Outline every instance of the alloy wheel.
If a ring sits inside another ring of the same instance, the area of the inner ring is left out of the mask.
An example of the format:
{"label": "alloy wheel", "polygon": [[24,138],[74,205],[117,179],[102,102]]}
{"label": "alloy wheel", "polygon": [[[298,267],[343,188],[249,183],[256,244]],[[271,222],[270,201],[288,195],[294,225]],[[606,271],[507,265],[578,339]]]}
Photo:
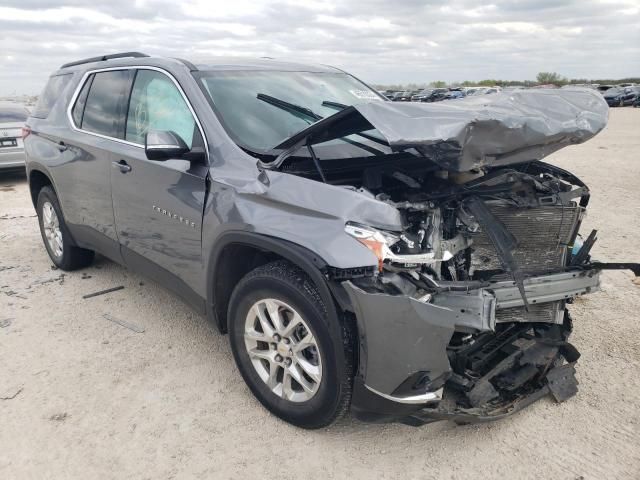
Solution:
{"label": "alloy wheel", "polygon": [[52,204],[48,201],[43,204],[42,211],[42,218],[44,233],[51,251],[56,258],[61,257],[63,252],[63,240],[58,217]]}
{"label": "alloy wheel", "polygon": [[244,337],[245,346],[252,364],[256,372],[273,393],[282,398],[294,402],[305,402],[312,398],[318,390],[322,379],[322,364],[320,352],[317,342],[310,328],[302,317],[293,307],[279,300],[268,298],[257,301],[250,309],[246,317]]}

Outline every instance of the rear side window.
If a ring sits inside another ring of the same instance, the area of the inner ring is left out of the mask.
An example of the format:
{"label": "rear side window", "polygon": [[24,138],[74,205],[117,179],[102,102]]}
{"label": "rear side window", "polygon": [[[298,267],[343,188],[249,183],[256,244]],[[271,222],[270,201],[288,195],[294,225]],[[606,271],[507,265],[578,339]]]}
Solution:
{"label": "rear side window", "polygon": [[6,108],[0,107],[0,123],[12,123],[23,122],[27,120],[29,113],[26,109],[22,108]]}
{"label": "rear side window", "polygon": [[31,115],[38,118],[46,118],[69,82],[72,76],[70,73],[51,77],[38,99],[38,101]]}
{"label": "rear side window", "polygon": [[123,138],[124,112],[123,103],[132,72],[128,70],[117,70],[113,71],[101,72],[95,74],[88,93],[80,127],[84,130],[116,138]]}
{"label": "rear side window", "polygon": [[72,114],[74,123],[78,128],[82,128],[82,119],[86,102],[88,95],[94,76],[95,75],[91,75],[87,80],[82,88],[81,92],[78,96],[75,104],[72,110]]}

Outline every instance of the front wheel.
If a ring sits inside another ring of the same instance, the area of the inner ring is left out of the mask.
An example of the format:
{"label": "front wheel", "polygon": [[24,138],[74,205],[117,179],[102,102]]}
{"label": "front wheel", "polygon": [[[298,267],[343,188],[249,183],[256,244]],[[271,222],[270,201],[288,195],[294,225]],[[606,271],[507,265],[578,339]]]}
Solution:
{"label": "front wheel", "polygon": [[304,428],[319,428],[328,425],[348,410],[352,385],[352,355],[342,327],[330,329],[327,320],[327,310],[315,287],[303,271],[284,261],[278,261],[257,268],[245,276],[235,288],[229,306],[229,335],[234,358],[245,381],[253,393],[264,406],[281,419]]}

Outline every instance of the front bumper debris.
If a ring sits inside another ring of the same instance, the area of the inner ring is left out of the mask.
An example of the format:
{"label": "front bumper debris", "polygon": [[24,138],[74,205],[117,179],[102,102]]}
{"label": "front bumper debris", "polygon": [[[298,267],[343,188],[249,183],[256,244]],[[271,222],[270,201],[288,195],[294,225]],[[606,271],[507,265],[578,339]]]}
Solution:
{"label": "front bumper debris", "polygon": [[[561,366],[553,368],[546,376],[548,383],[533,391],[513,401],[498,405],[491,409],[470,409],[456,408],[451,410],[443,409],[424,409],[400,419],[401,423],[412,426],[420,426],[442,420],[451,420],[459,424],[481,423],[498,420],[514,414],[548,395],[552,395],[556,401],[561,402],[577,393],[577,383],[574,365],[566,364]],[[572,392],[570,396],[558,395],[558,390]]]}
{"label": "front bumper debris", "polygon": [[[467,291],[450,291],[434,294],[427,302],[409,296],[367,291],[350,281],[343,282],[357,320],[360,339],[359,366],[353,402],[355,416],[371,421],[379,414],[409,423],[417,423],[455,417],[465,422],[493,419],[512,413],[550,393],[561,401],[575,393],[575,380],[569,367],[559,367],[563,359],[573,365],[579,355],[567,341],[571,329],[570,320],[567,313],[555,323],[503,323],[495,318],[498,310],[523,306],[522,296],[512,280],[491,282],[485,287]],[[576,270],[532,277],[523,281],[529,304],[563,301],[599,289],[599,270]],[[472,345],[477,351],[451,347],[452,336],[472,333],[476,336]]]}

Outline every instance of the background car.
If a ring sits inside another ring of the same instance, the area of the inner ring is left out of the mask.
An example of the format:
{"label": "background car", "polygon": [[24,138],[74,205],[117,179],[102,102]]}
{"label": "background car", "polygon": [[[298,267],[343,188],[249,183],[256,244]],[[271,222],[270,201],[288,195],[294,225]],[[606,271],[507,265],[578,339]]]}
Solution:
{"label": "background car", "polygon": [[407,90],[403,91],[400,91],[395,93],[391,99],[391,100],[396,101],[411,101],[412,92]]}
{"label": "background car", "polygon": [[423,89],[415,94],[411,97],[411,101],[422,101],[422,99],[429,95],[434,90],[432,89]]}
{"label": "background car", "polygon": [[24,106],[11,103],[9,104],[0,104],[0,170],[23,168],[25,163],[24,147],[22,137],[22,128],[29,115],[29,111]]}
{"label": "background car", "polygon": [[605,92],[603,96],[607,103],[611,107],[616,106],[623,107],[621,106],[633,105],[640,94],[640,87],[626,87],[622,88],[618,87],[614,87]]}
{"label": "background car", "polygon": [[433,102],[442,100],[446,94],[450,89],[444,88],[434,88],[432,89],[426,89],[415,95],[415,99],[411,99],[414,101],[427,102]]}
{"label": "background car", "polygon": [[444,100],[448,100],[455,99],[463,98],[466,96],[464,92],[460,89],[452,89],[444,95]]}

